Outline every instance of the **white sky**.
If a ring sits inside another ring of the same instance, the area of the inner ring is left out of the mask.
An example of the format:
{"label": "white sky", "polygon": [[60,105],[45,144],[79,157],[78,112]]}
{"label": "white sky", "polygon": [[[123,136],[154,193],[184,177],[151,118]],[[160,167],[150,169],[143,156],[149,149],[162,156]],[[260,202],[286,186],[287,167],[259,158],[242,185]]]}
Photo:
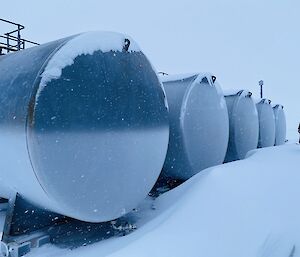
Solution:
{"label": "white sky", "polygon": [[[275,103],[281,103],[285,106],[288,122],[288,126],[291,130],[289,134],[296,138],[297,128],[297,123],[300,119],[300,88],[296,79],[300,68],[300,0],[247,0],[241,1],[235,0],[223,1],[219,0],[199,1],[195,0],[173,1],[146,1],[130,0],[124,1],[108,0],[104,1],[88,0],[53,0],[49,1],[29,0],[24,1],[16,0],[18,7],[13,8],[3,3],[0,12],[0,17],[24,24],[26,28],[22,35],[31,40],[43,43],[81,32],[93,30],[106,30],[122,32],[130,35],[136,40],[157,69],[170,73],[182,73],[200,71],[209,71],[215,73],[224,88],[248,88],[258,96],[258,81],[262,78],[265,82],[265,96],[270,98]],[[10,28],[0,26],[1,33]]]}

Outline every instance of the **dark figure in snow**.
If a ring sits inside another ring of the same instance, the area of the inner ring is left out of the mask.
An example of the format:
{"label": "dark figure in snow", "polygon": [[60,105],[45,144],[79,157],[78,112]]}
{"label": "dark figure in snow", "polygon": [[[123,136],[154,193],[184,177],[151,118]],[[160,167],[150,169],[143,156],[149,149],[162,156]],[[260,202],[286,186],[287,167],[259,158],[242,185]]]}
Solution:
{"label": "dark figure in snow", "polygon": [[299,142],[298,142],[300,145],[300,122],[298,128],[299,138]]}

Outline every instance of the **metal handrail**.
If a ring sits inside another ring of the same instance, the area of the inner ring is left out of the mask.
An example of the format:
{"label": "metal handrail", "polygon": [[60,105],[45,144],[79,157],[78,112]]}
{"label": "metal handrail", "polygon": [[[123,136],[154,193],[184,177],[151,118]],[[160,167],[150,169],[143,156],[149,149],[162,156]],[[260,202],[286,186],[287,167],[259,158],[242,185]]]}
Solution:
{"label": "metal handrail", "polygon": [[[40,44],[32,41],[30,41],[22,38],[19,40],[26,42],[36,45],[38,45]],[[10,40],[15,41],[19,41],[17,40],[18,38],[19,37],[12,36],[11,35],[9,36]],[[1,38],[8,38],[6,36],[2,36],[0,35]],[[5,35],[8,33],[4,34]]]}
{"label": "metal handrail", "polygon": [[[11,21],[0,18],[0,21],[17,26],[17,29],[16,29],[4,34],[5,35],[0,35],[0,38],[3,38],[7,41],[4,43],[0,41],[0,55],[3,55],[2,51],[3,49],[7,51],[8,54],[11,51],[18,51],[22,49],[25,49],[25,42],[34,45],[39,45],[38,43],[28,40],[21,38],[21,34],[20,31],[26,28],[22,25]],[[17,44],[15,45],[10,42],[17,42]],[[11,34],[17,33],[17,35],[13,35]]]}
{"label": "metal handrail", "polygon": [[22,27],[22,29],[26,28],[22,25],[17,23],[15,23],[11,21],[0,18],[0,22],[1,21],[14,25]]}

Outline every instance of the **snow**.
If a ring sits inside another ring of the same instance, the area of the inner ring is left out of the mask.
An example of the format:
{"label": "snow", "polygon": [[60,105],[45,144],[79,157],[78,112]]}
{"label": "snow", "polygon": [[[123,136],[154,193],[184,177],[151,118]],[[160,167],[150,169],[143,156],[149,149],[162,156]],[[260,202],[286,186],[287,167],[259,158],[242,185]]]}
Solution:
{"label": "snow", "polygon": [[135,232],[123,237],[115,238],[72,250],[60,249],[52,245],[48,245],[34,251],[27,256],[33,257],[41,256],[46,257],[58,256],[79,257],[83,256],[88,257],[108,256],[113,257],[130,257],[134,256],[145,257],[180,257],[184,256],[195,257],[203,256],[208,257],[277,257],[300,256],[300,208],[299,201],[300,189],[299,184],[300,180],[299,163],[300,146],[295,144],[285,145],[254,150],[249,153],[246,159],[210,168],[198,174],[177,188],[162,195],[153,202],[155,209],[149,207],[149,199],[140,206],[140,219],[137,224],[138,228]]}
{"label": "snow", "polygon": [[255,105],[256,104],[260,104],[258,103],[267,104],[271,104],[271,100],[264,98],[254,98]]}
{"label": "snow", "polygon": [[230,96],[240,94],[242,96],[251,96],[252,94],[249,90],[243,89],[226,89],[224,90],[223,88],[223,92],[224,96]]}
{"label": "snow", "polygon": [[272,104],[272,108],[275,108],[284,109],[284,106],[280,104]]}
{"label": "snow", "polygon": [[80,34],[76,36],[69,41],[58,50],[49,61],[43,72],[41,76],[41,80],[39,88],[37,94],[36,99],[38,99],[40,93],[43,89],[51,80],[59,78],[61,75],[63,68],[73,64],[76,57],[83,54],[85,55],[92,54],[96,51],[101,50],[102,52],[117,51],[122,51],[124,44],[125,38],[130,40],[129,52],[135,52],[140,51],[140,49],[136,42],[130,37],[126,35],[120,33],[104,31],[94,31]]}
{"label": "snow", "polygon": [[243,90],[240,89],[224,89],[226,90],[223,89],[224,96],[236,95]]}
{"label": "snow", "polygon": [[[196,73],[175,74],[171,74],[165,75],[159,74],[160,81],[163,83],[175,81],[180,81],[185,79],[189,79],[195,77],[195,83],[199,83],[204,77],[210,78],[214,75],[212,73],[208,72],[198,72]],[[214,85],[219,94],[224,95],[223,92],[222,88],[219,83],[217,79],[214,83]],[[224,100],[224,105],[223,103],[224,109],[226,105]]]}
{"label": "snow", "polygon": [[202,78],[206,75],[210,75],[207,73],[187,73],[183,74],[177,74],[163,75],[159,74],[159,77],[162,82],[169,82],[173,81],[182,80],[194,77],[194,76],[198,76]]}

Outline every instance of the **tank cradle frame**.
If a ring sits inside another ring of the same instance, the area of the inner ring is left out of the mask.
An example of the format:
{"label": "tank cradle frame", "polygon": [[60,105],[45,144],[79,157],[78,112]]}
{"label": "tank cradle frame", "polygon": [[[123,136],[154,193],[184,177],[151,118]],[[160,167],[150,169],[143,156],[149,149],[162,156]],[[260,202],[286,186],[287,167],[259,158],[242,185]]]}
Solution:
{"label": "tank cradle frame", "polygon": [[14,216],[18,207],[17,204],[21,198],[17,192],[16,194],[9,199],[0,198],[0,211],[2,220],[0,230],[1,239],[0,244],[0,256],[7,257],[19,257],[24,255],[30,252],[31,248],[35,248],[43,246],[45,244],[50,242],[50,236],[43,233],[39,233],[36,235],[25,237],[20,238],[17,240],[13,239],[11,235],[11,231],[12,229]]}
{"label": "tank cradle frame", "polygon": [[[51,243],[72,249],[89,244],[108,239],[112,237],[118,237],[127,235],[137,229],[136,222],[138,218],[135,214],[136,210],[118,219],[102,223],[90,223],[77,220],[51,212],[46,209],[42,209],[31,204],[23,198],[17,193],[8,199],[0,198],[0,234],[1,238],[0,245],[0,257],[20,257],[30,252],[32,248],[38,248],[46,244]],[[65,239],[67,234],[69,239]]]}

